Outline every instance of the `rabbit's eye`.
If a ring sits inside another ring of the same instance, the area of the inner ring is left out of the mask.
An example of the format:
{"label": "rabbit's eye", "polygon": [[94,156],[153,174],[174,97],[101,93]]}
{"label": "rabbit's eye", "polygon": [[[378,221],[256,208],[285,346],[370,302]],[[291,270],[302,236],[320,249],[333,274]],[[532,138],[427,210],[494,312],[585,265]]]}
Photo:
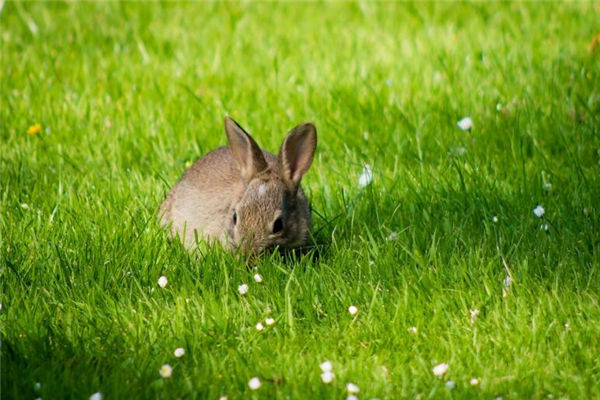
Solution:
{"label": "rabbit's eye", "polygon": [[237,223],[237,214],[238,213],[234,212],[233,217],[233,224],[236,225]]}
{"label": "rabbit's eye", "polygon": [[274,221],[273,228],[273,233],[278,233],[282,231],[283,229],[283,222],[281,218],[281,216]]}

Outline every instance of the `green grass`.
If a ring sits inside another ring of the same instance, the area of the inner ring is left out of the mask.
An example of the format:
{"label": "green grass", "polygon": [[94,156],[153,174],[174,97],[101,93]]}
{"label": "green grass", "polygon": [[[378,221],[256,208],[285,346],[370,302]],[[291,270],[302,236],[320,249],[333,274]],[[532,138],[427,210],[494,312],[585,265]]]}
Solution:
{"label": "green grass", "polygon": [[[1,193],[1,398],[83,399],[100,390],[106,399],[239,398],[344,398],[347,381],[360,385],[360,398],[575,398],[600,398],[600,51],[588,48],[598,31],[599,3],[364,3],[6,2],[1,17]],[[158,205],[189,163],[225,141],[222,119],[228,114],[240,121],[266,149],[276,150],[287,130],[303,120],[314,121],[319,133],[317,157],[303,184],[311,198],[319,255],[286,262],[273,254],[256,264],[265,282],[253,282],[254,271],[217,247],[196,258],[168,239],[155,219]],[[330,386],[321,383],[319,363],[332,360],[336,379]],[[375,179],[366,189],[356,185],[364,163],[372,165]],[[475,121],[472,132],[461,132],[455,123],[466,115]],[[442,361],[450,365],[445,379],[435,378],[431,368]],[[277,324],[258,333],[253,325],[271,315]],[[163,380],[157,372],[164,362],[173,366],[173,377]],[[262,389],[252,393],[246,384],[255,375],[263,381]],[[538,203],[546,208],[545,222],[531,212]],[[36,122],[43,127],[38,135],[25,133]],[[237,293],[239,283],[251,286],[246,297]],[[166,289],[156,285],[161,274],[170,279]],[[469,322],[469,309],[481,310],[475,323]],[[172,351],[182,345],[186,355],[177,360]],[[355,318],[346,311],[352,303],[360,308]],[[514,281],[507,291],[502,284],[508,273]],[[482,379],[478,387],[468,385],[472,376]],[[444,387],[447,380],[456,381],[454,391]],[[549,232],[539,229],[548,220]]]}

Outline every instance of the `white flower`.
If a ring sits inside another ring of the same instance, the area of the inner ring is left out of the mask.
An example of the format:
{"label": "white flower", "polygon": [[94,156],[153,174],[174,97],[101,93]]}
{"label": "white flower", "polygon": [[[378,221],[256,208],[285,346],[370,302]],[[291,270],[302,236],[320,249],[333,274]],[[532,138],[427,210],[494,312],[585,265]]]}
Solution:
{"label": "white flower", "polygon": [[544,210],[543,206],[539,205],[535,207],[533,211],[534,215],[540,218],[545,214],[545,210]]}
{"label": "white flower", "polygon": [[168,364],[163,364],[159,371],[160,375],[164,378],[170,378],[172,374],[172,367]]}
{"label": "white flower", "polygon": [[175,357],[179,358],[183,356],[185,353],[185,352],[184,348],[180,347],[174,350],[174,353]]}
{"label": "white flower", "polygon": [[238,292],[242,295],[243,295],[247,294],[249,289],[248,285],[244,283],[238,286]]}
{"label": "white flower", "polygon": [[472,129],[473,125],[472,119],[469,117],[465,117],[463,118],[457,122],[458,127],[462,130],[465,131],[469,131]]}
{"label": "white flower", "polygon": [[346,398],[346,400],[358,400],[358,397],[356,395],[352,394],[350,396],[349,394]]}
{"label": "white flower", "polygon": [[435,376],[442,376],[446,374],[449,368],[449,365],[446,363],[442,363],[435,366],[434,366],[433,370],[432,370]]}
{"label": "white flower", "polygon": [[260,283],[264,280],[263,279],[261,275],[257,273],[254,276],[254,278],[255,282]]}
{"label": "white flower", "polygon": [[248,383],[249,388],[252,390],[258,390],[261,386],[262,384],[259,378],[257,377],[252,377]]}
{"label": "white flower", "polygon": [[93,394],[89,397],[89,400],[102,400],[103,398],[103,396],[101,392],[97,392]]}
{"label": "white flower", "polygon": [[265,322],[267,326],[271,326],[275,324],[275,319],[269,317],[265,319]]}
{"label": "white flower", "polygon": [[546,222],[545,224],[540,225],[540,230],[545,231],[549,231],[549,226]]}
{"label": "white flower", "polygon": [[166,276],[161,276],[158,280],[158,284],[161,288],[165,288],[167,286],[168,282],[168,280]]}
{"label": "white flower", "polygon": [[365,164],[363,168],[362,174],[361,174],[359,178],[358,183],[360,187],[365,187],[369,185],[373,180],[373,173],[369,164]]}
{"label": "white flower", "polygon": [[256,324],[255,327],[257,331],[263,331],[264,329],[264,325],[260,322]]}
{"label": "white flower", "polygon": [[348,312],[353,316],[357,314],[358,312],[358,308],[356,306],[352,305],[350,305],[348,309]]}
{"label": "white flower", "polygon": [[471,309],[470,312],[470,321],[471,323],[475,323],[476,320],[480,313],[481,312],[477,309]]}
{"label": "white flower", "polygon": [[329,371],[326,371],[321,374],[321,378],[323,382],[324,383],[328,384],[332,382],[335,376],[333,372]]}
{"label": "white flower", "polygon": [[508,275],[504,278],[503,283],[504,287],[508,287],[512,285],[513,281],[512,277],[509,275]]}
{"label": "white flower", "polygon": [[455,382],[452,380],[448,380],[445,385],[447,388],[451,390],[455,388]]}
{"label": "white flower", "polygon": [[493,222],[496,223],[498,222],[498,218],[497,216],[493,216],[492,219]]}
{"label": "white flower", "polygon": [[396,240],[398,237],[398,233],[393,231],[388,235],[389,236],[385,239],[388,241]]}
{"label": "white flower", "polygon": [[331,372],[332,370],[332,364],[331,362],[327,360],[320,364],[320,369],[324,372]]}
{"label": "white flower", "polygon": [[472,386],[476,386],[480,384],[480,379],[476,378],[471,378],[469,382]]}
{"label": "white flower", "polygon": [[566,330],[570,330],[570,325],[567,321],[564,325],[564,326]]}
{"label": "white flower", "polygon": [[356,384],[350,382],[346,384],[347,393],[354,394],[358,393],[360,389],[359,388]]}
{"label": "white flower", "polygon": [[548,191],[549,193],[552,189],[552,184],[548,182],[544,183],[543,186],[544,190]]}
{"label": "white flower", "polygon": [[408,332],[412,334],[417,334],[418,332],[418,331],[417,327],[413,326],[413,327],[408,328]]}
{"label": "white flower", "polygon": [[220,395],[219,400],[227,400],[227,396],[223,396],[225,395],[221,396]]}

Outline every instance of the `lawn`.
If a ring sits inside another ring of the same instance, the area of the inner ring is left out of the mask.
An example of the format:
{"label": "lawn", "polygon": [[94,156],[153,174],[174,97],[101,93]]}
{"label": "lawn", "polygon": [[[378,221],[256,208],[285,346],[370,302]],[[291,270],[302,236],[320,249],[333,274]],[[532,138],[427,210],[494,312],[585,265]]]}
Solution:
{"label": "lawn", "polygon": [[[349,382],[359,386],[359,399],[443,399],[600,398],[600,37],[600,3],[294,2],[6,2],[0,16],[1,62],[0,151],[1,247],[0,267],[1,399],[85,399],[99,391],[105,399],[216,399],[220,398],[345,399]],[[315,247],[303,256],[286,260],[274,253],[249,266],[216,246],[194,255],[167,237],[157,220],[158,206],[189,164],[225,141],[223,116],[235,117],[267,149],[276,151],[288,129],[306,120],[315,122],[320,140],[313,166],[302,182],[313,208]],[[335,378],[329,384],[322,382],[320,363],[331,360]],[[373,181],[364,187],[358,184],[365,163],[372,167]],[[473,128],[462,131],[456,122],[470,116]],[[446,362],[447,372],[436,377],[433,368]],[[165,379],[158,372],[167,363],[173,374]],[[254,392],[247,384],[256,376],[262,385]],[[250,290],[241,296],[237,286],[246,283]],[[169,280],[164,288],[157,284],[162,275]],[[173,353],[180,346],[186,353],[180,358]]]}

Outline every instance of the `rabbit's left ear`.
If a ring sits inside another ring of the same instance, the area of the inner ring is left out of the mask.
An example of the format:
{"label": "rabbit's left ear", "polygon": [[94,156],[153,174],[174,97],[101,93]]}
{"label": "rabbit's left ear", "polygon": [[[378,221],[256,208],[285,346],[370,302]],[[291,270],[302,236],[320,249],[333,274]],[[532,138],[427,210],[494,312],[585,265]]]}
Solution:
{"label": "rabbit's left ear", "polygon": [[256,174],[266,169],[268,165],[259,146],[252,138],[239,124],[229,117],[225,117],[225,128],[233,156],[240,170],[242,177],[248,181]]}
{"label": "rabbit's left ear", "polygon": [[279,151],[278,158],[282,171],[283,178],[290,189],[295,190],[298,186],[302,177],[308,170],[312,163],[317,143],[317,135],[315,126],[311,123],[305,123],[297,126],[290,131],[286,137]]}

